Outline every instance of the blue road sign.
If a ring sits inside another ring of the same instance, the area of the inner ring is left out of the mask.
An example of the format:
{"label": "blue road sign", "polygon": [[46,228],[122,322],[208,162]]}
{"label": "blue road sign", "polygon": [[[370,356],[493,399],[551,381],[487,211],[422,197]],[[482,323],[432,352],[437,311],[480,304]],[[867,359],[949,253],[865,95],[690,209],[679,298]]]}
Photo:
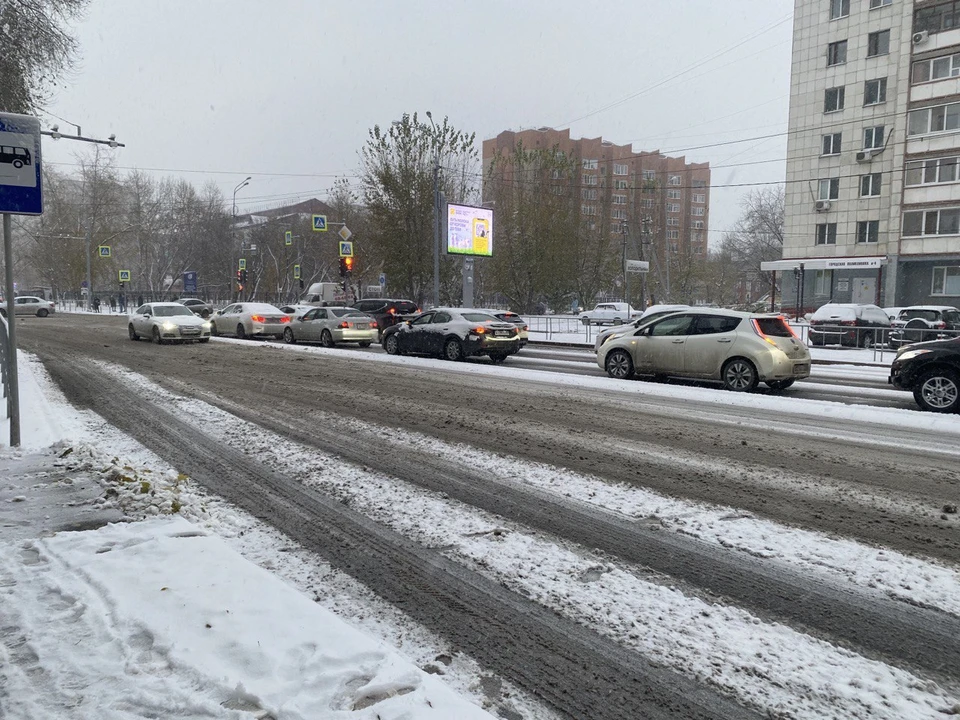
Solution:
{"label": "blue road sign", "polygon": [[37,118],[16,114],[0,113],[0,213],[38,215],[43,213],[40,152],[40,124]]}
{"label": "blue road sign", "polygon": [[102,246],[98,246],[98,251],[99,257],[104,258],[111,258],[111,246],[100,245]]}
{"label": "blue road sign", "polygon": [[313,231],[326,232],[327,230],[327,217],[324,215],[312,215],[313,223]]}
{"label": "blue road sign", "polygon": [[285,231],[285,245],[287,246],[291,246],[292,244],[292,231]]}
{"label": "blue road sign", "polygon": [[339,244],[339,253],[340,257],[353,257],[353,243],[348,241],[341,241]]}
{"label": "blue road sign", "polygon": [[120,283],[130,282],[131,278],[131,271],[127,270],[118,270],[118,278]]}
{"label": "blue road sign", "polygon": [[386,283],[386,277],[384,273],[380,273],[379,278],[379,284],[381,288],[385,287]]}
{"label": "blue road sign", "polygon": [[197,293],[197,271],[187,271],[183,273],[183,289],[185,293]]}

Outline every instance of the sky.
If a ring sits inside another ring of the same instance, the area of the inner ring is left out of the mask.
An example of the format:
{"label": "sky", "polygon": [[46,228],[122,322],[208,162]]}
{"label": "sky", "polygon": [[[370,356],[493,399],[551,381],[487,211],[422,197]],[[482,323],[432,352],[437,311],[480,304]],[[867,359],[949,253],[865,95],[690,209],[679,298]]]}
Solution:
{"label": "sky", "polygon": [[[237,194],[238,213],[324,196],[339,176],[357,183],[359,153],[373,125],[386,126],[406,113],[431,111],[482,141],[506,130],[542,127],[570,128],[572,137],[598,137],[646,151],[655,150],[712,165],[710,240],[714,245],[736,221],[742,196],[749,190],[784,180],[793,2],[789,0],[682,0],[609,0],[594,4],[564,0],[452,0],[317,2],[309,0],[92,0],[84,18],[73,27],[80,43],[81,60],[41,115],[46,126],[58,123],[62,132],[74,132],[64,121],[82,126],[84,135],[104,138],[113,132],[126,147],[115,151],[118,167],[147,169],[159,177],[182,177],[199,186],[213,180],[230,202],[234,187],[249,175],[254,179]],[[75,165],[80,143],[44,140],[45,161],[64,171]]]}

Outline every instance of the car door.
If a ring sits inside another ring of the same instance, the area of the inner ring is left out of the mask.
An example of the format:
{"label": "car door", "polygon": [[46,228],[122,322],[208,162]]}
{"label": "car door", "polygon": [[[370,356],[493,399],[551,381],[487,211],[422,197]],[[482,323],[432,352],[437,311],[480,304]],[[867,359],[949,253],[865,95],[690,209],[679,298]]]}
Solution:
{"label": "car door", "polygon": [[232,304],[225,308],[216,319],[217,328],[219,333],[231,334],[235,333],[241,307],[239,304]]}
{"label": "car door", "polygon": [[152,331],[152,320],[151,307],[147,304],[140,306],[131,320],[138,335],[149,337]]}
{"label": "car door", "polygon": [[637,373],[664,374],[681,374],[683,367],[683,347],[693,326],[694,314],[679,314],[670,316],[638,332],[637,342],[634,346],[634,361]]}
{"label": "car door", "polygon": [[318,308],[312,311],[312,316],[309,321],[305,324],[306,339],[312,342],[319,342],[322,334],[323,330],[329,327],[330,312],[324,308]]}
{"label": "car door", "polygon": [[683,344],[683,374],[692,377],[719,377],[720,369],[731,352],[737,337],[737,329],[742,321],[741,317],[721,315],[705,315],[695,315],[690,333]]}
{"label": "car door", "polygon": [[16,297],[14,303],[15,304],[14,311],[15,315],[25,315],[31,313],[31,309],[27,303],[28,298],[22,297]]}
{"label": "car door", "polygon": [[433,320],[435,313],[425,313],[412,321],[409,326],[401,326],[398,332],[402,337],[397,339],[401,341],[401,347],[406,351],[416,353],[424,353],[429,351],[423,349],[429,345],[429,327]]}
{"label": "car door", "polygon": [[450,313],[443,311],[439,311],[435,313],[430,324],[424,328],[423,337],[423,342],[424,352],[434,355],[440,356],[443,351],[444,340],[451,330],[451,325],[453,318]]}
{"label": "car door", "polygon": [[295,317],[291,322],[290,326],[296,340],[307,341],[311,339],[310,334],[311,333],[312,321],[315,317],[318,309],[314,308],[302,314],[299,318]]}

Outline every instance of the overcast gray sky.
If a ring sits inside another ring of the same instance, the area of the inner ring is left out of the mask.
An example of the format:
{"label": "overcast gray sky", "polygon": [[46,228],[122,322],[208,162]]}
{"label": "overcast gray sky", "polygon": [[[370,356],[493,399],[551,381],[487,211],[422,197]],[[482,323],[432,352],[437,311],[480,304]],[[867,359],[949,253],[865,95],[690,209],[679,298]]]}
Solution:
{"label": "overcast gray sky", "polygon": [[[241,212],[326,193],[337,176],[355,176],[360,150],[373,124],[387,125],[405,112],[430,111],[483,140],[504,130],[544,126],[569,127],[573,137],[603,137],[618,144],[633,143],[636,150],[657,150],[712,164],[711,244],[737,220],[739,199],[749,188],[728,186],[784,179],[793,0],[643,0],[580,2],[569,0],[344,0],[93,0],[86,18],[76,28],[83,55],[79,66],[47,109],[83,128],[84,134],[102,137],[114,132],[127,148],[116,151],[118,166],[160,169],[155,174],[184,177],[199,185],[212,178],[229,198],[235,185],[249,174],[255,178],[237,197]],[[43,140],[46,162],[73,163],[78,144]],[[718,144],[776,134],[771,138],[736,144]]]}

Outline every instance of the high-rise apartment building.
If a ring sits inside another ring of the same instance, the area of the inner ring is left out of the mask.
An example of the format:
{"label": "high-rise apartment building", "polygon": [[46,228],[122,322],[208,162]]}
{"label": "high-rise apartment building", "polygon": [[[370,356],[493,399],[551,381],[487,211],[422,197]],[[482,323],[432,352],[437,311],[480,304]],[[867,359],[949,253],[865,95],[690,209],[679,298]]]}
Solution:
{"label": "high-rise apartment building", "polygon": [[[809,308],[828,302],[866,302],[892,306],[925,303],[950,305],[960,303],[960,2],[953,0],[795,0],[787,168],[784,260],[766,266],[785,271],[803,265],[804,305]],[[792,272],[783,282],[785,303],[796,298]]]}
{"label": "high-rise apartment building", "polygon": [[621,233],[621,224],[628,223],[655,248],[662,248],[664,258],[668,247],[673,254],[705,256],[707,249],[707,230],[709,223],[710,171],[709,163],[687,163],[685,158],[668,157],[656,152],[634,152],[632,145],[616,145],[601,138],[571,139],[569,129],[544,128],[519,131],[505,131],[483,142],[483,163],[486,168],[497,154],[509,157],[520,142],[527,150],[556,150],[579,163],[581,169],[576,179],[580,186],[581,214],[584,218],[597,217],[614,237]]}

